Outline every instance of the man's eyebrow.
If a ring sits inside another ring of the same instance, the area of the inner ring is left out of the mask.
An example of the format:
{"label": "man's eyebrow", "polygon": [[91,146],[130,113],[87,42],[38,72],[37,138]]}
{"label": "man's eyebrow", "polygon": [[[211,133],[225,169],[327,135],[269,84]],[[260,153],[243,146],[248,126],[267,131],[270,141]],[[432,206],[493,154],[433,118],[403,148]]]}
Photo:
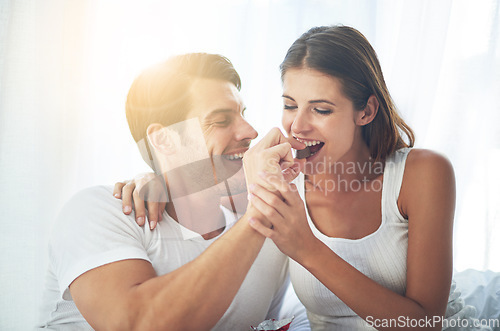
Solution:
{"label": "man's eyebrow", "polygon": [[212,117],[218,114],[223,113],[231,113],[235,111],[231,109],[222,108],[220,109],[216,109],[207,114],[207,117]]}
{"label": "man's eyebrow", "polygon": [[[225,108],[219,108],[221,109],[216,109],[210,112],[207,116],[207,117],[211,117],[221,113],[234,113],[236,112],[235,109]],[[246,107],[241,111],[241,114],[244,114]]]}

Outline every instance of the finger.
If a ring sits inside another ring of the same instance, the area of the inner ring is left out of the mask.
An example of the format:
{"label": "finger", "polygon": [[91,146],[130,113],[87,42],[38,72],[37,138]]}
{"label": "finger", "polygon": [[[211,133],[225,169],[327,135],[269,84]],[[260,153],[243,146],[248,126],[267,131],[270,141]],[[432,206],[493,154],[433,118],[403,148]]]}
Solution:
{"label": "finger", "polygon": [[294,161],[293,155],[292,153],[291,144],[287,142],[285,142],[268,148],[265,152],[266,156],[267,154],[269,158],[276,159],[278,159],[280,163],[278,164],[283,165],[287,167],[293,165]]}
{"label": "finger", "polygon": [[268,190],[277,194],[281,195],[280,191],[282,190],[286,190],[288,185],[288,182],[284,179],[283,174],[284,173],[274,174],[265,172],[261,172],[259,173],[260,179],[265,183],[261,185]]}
{"label": "finger", "polygon": [[144,200],[140,197],[137,190],[134,190],[132,196],[133,194],[133,198],[135,213],[136,223],[140,226],[144,225],[145,223],[146,212]]}
{"label": "finger", "polygon": [[[273,146],[284,143],[290,143],[289,138],[285,137],[279,128],[275,127],[275,128],[271,129],[269,133],[264,136],[261,140],[255,147],[259,146],[262,149],[266,149]],[[301,144],[301,143],[294,139],[296,143],[293,144],[298,147],[297,143]],[[305,148],[305,146],[299,145],[301,149]]]}
{"label": "finger", "polygon": [[145,184],[151,181],[155,180],[159,177],[156,173],[152,172],[148,172],[146,173],[142,173],[133,178],[137,185],[137,183],[141,183]]}
{"label": "finger", "polygon": [[290,206],[299,204],[304,205],[304,203],[302,199],[299,194],[297,186],[293,183],[291,183],[286,190],[282,192],[280,191],[283,196],[284,200],[285,199],[284,203],[288,204]]}
{"label": "finger", "polygon": [[116,183],[115,183],[113,191],[113,196],[118,199],[122,198],[121,197],[122,190],[123,188],[126,184],[126,182],[118,182]]}
{"label": "finger", "polygon": [[166,206],[167,208],[167,204],[164,202],[160,202],[160,211],[159,211],[160,213],[158,217],[158,222],[161,222],[163,218],[163,211],[164,213]]}
{"label": "finger", "polygon": [[307,146],[304,143],[299,141],[293,137],[286,137],[287,141],[291,144],[292,148],[297,149],[295,150],[300,150],[305,148]]}
{"label": "finger", "polygon": [[[249,188],[249,192],[253,195],[258,197],[259,198],[267,204],[274,207],[275,208],[279,211],[281,208],[287,207],[280,194],[279,196],[272,192],[259,185],[255,184],[251,184]],[[280,214],[282,214],[281,211]]]}
{"label": "finger", "polygon": [[158,208],[159,210],[159,204],[156,202],[147,201],[148,213],[148,220],[151,231],[152,230],[155,228],[158,221],[158,217],[159,213]]}
{"label": "finger", "polygon": [[162,202],[160,203],[159,204],[159,211],[158,222],[162,221],[163,213],[164,212],[166,207],[166,203]]}
{"label": "finger", "polygon": [[135,188],[135,184],[132,180],[131,182],[129,182],[123,187],[122,192],[122,204],[123,212],[128,215],[131,213],[132,209],[132,199],[133,192]]}
{"label": "finger", "polygon": [[265,215],[264,215],[250,203],[249,202],[249,207],[247,210],[247,211],[251,209],[255,218],[259,220],[263,225],[269,227],[273,227],[273,224],[267,219]]}
{"label": "finger", "polygon": [[296,160],[294,164],[290,167],[283,170],[282,172],[284,180],[288,183],[292,182],[300,173],[303,169],[305,164],[305,159],[300,159],[302,160]]}
{"label": "finger", "polygon": [[159,203],[164,203],[168,202],[168,196],[165,185],[163,181],[163,177],[154,175],[154,177],[149,174],[139,179],[135,179],[136,186],[142,198],[147,201]]}
{"label": "finger", "polygon": [[[284,197],[280,191],[276,191],[280,194],[277,195],[268,191],[264,188],[257,185],[252,185],[249,189],[251,195],[255,196],[266,202],[270,206],[272,206],[281,217],[283,219],[288,219],[291,209],[289,208],[295,204],[303,204],[299,197],[299,201],[296,201],[295,196],[292,204]],[[293,190],[292,187],[287,185],[287,189],[282,192],[288,193],[287,194],[288,199],[291,199],[291,192],[288,190]],[[274,219],[270,219],[271,222],[279,224],[279,220]],[[266,217],[271,218],[272,216],[265,215]],[[292,184],[295,189],[296,189],[296,185]],[[260,211],[256,206],[255,208]]]}
{"label": "finger", "polygon": [[[289,182],[293,180],[299,173],[304,167],[305,163],[305,159],[298,159],[294,158],[292,150],[292,145],[287,142],[272,147],[265,151],[266,155],[265,157],[269,160],[274,160],[279,159],[280,170],[286,175],[286,181]],[[273,172],[277,172],[277,170],[273,168]]]}
{"label": "finger", "polygon": [[269,204],[265,201],[259,197],[250,193],[249,195],[249,199],[253,207],[256,209],[266,217],[271,223],[276,224],[276,222],[279,222],[282,217],[282,215],[277,211],[275,207]]}
{"label": "finger", "polygon": [[258,232],[265,237],[269,238],[273,235],[274,231],[274,229],[272,229],[263,225],[260,220],[257,219],[252,217],[252,218],[249,219],[249,223],[252,228],[253,228]]}
{"label": "finger", "polygon": [[150,218],[148,219],[149,221],[150,230],[154,230],[157,224],[157,220],[153,220]]}
{"label": "finger", "polygon": [[277,190],[284,199],[286,204],[290,206],[302,202],[302,200],[299,195],[297,187],[294,183],[290,183],[290,184],[283,180],[275,176],[270,175],[266,174],[263,174],[265,180]]}

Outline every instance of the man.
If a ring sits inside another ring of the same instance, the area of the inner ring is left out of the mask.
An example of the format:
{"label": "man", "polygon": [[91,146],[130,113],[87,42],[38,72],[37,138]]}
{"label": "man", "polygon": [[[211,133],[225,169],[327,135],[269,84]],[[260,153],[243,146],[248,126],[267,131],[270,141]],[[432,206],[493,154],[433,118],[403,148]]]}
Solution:
{"label": "man", "polygon": [[[132,84],[127,100],[127,117],[131,131],[146,162],[159,174],[164,175],[168,196],[165,218],[154,230],[138,226],[131,216],[123,215],[120,201],[113,198],[109,187],[95,187],[84,190],[71,199],[61,211],[50,246],[50,264],[43,310],[44,322],[39,326],[55,329],[160,330],[247,330],[268,318],[277,318],[288,282],[287,259],[274,245],[251,228],[246,220],[252,217],[262,217],[250,206],[240,221],[235,224],[237,211],[220,207],[220,198],[241,191],[242,173],[235,166],[257,133],[243,118],[244,105],[239,94],[240,78],[228,60],[218,55],[204,54],[188,54],[175,57],[144,72]],[[247,169],[247,181],[251,183],[259,169]],[[269,141],[272,146],[280,141]]]}

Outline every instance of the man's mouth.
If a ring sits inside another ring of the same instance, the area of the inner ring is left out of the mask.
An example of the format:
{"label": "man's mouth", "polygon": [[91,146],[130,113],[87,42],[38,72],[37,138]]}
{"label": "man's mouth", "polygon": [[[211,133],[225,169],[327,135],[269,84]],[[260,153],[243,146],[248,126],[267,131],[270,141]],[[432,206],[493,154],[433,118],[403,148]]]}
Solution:
{"label": "man's mouth", "polygon": [[226,159],[231,160],[241,160],[243,158],[244,154],[245,153],[235,153],[233,154],[225,154],[221,155]]}
{"label": "man's mouth", "polygon": [[317,140],[306,140],[295,137],[293,137],[297,140],[305,144],[306,146],[305,148],[301,150],[297,150],[297,152],[296,157],[300,159],[307,158],[309,158],[318,152],[324,146],[324,142]]}

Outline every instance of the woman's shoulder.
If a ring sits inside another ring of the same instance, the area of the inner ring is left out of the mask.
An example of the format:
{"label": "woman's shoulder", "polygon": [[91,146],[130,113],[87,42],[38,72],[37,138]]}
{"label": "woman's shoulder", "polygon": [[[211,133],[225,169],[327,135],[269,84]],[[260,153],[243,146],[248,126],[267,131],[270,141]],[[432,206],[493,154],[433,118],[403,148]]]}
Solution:
{"label": "woman's shoulder", "polygon": [[400,211],[407,217],[411,205],[416,204],[421,206],[421,199],[438,201],[446,196],[454,197],[455,187],[455,179],[453,167],[448,158],[441,154],[435,151],[424,149],[411,149],[407,157],[398,203]]}
{"label": "woman's shoulder", "polygon": [[412,148],[407,157],[405,170],[405,174],[418,176],[423,175],[427,176],[426,177],[439,175],[445,173],[453,173],[453,167],[450,161],[447,157],[442,154],[432,150],[426,149],[422,149]]}

